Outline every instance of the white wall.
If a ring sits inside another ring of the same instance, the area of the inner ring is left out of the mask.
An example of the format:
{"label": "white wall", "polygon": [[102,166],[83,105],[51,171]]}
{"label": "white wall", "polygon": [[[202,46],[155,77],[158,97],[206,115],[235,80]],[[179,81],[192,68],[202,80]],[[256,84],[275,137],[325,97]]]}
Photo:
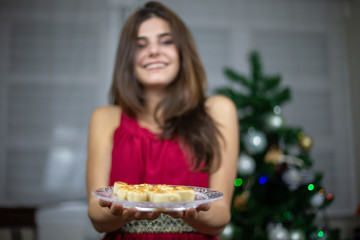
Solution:
{"label": "white wall", "polygon": [[[352,102],[353,123],[354,141],[355,146],[360,146],[360,127],[358,123],[360,122],[360,108],[358,104],[360,103],[360,94],[359,96],[360,88],[360,28],[360,2],[355,0],[351,0],[349,4],[349,14],[346,22],[347,24],[348,48],[349,69],[350,73],[350,90]],[[359,172],[360,168],[360,147],[355,147],[355,160],[357,172]],[[356,182],[357,184],[357,194],[358,204],[360,204],[360,189],[359,191],[360,183],[360,176],[358,173]]]}
{"label": "white wall", "polygon": [[[349,68],[350,90],[351,100],[351,104],[353,124],[354,149],[355,159],[354,167],[356,170],[356,185],[357,203],[360,207],[360,174],[358,174],[360,171],[360,148],[357,146],[360,146],[360,127],[358,123],[360,122],[360,94],[359,96],[360,88],[360,19],[360,1],[356,0],[349,0],[345,18],[347,33],[347,44]],[[347,218],[332,218],[333,225],[341,226],[342,229],[348,229],[344,231],[353,231],[353,227],[357,226],[358,228],[360,225],[360,218],[354,219],[349,217]]]}
{"label": "white wall", "polygon": [[[349,92],[350,94],[351,100],[352,126],[354,146],[354,168],[356,173],[360,171],[360,147],[360,128],[358,123],[360,122],[360,109],[359,105],[360,101],[360,95],[358,94],[360,90],[360,14],[360,1],[354,0],[349,0],[345,12],[345,17],[344,21],[346,25],[347,48],[348,56],[348,63],[350,86]],[[360,226],[360,219],[355,219],[351,216],[343,217],[337,217],[333,216],[330,220],[331,225],[339,227],[349,237],[353,237],[353,229]],[[358,206],[360,204],[360,175],[356,174],[355,182],[355,192]]]}

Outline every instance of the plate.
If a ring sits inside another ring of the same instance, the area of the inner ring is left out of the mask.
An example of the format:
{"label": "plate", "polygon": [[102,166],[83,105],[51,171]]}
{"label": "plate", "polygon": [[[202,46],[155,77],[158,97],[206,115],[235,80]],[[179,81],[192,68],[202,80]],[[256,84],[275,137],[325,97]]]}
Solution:
{"label": "plate", "polygon": [[[111,202],[121,204],[125,208],[134,208],[140,211],[152,212],[155,211],[181,211],[192,208],[195,208],[202,204],[208,203],[222,198],[225,195],[221,192],[217,191],[207,188],[196,187],[190,186],[185,186],[195,191],[195,197],[194,201],[170,202],[159,202],[141,201],[137,201],[119,200],[113,192],[113,187],[100,188],[92,192],[92,195],[100,199]],[[179,185],[170,185],[175,187]]]}

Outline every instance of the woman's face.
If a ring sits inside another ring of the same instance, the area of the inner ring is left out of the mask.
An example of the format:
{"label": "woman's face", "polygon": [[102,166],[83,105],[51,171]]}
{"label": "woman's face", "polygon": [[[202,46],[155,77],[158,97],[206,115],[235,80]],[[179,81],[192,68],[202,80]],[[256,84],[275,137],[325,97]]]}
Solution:
{"label": "woman's face", "polygon": [[169,24],[163,19],[157,17],[153,17],[141,23],[138,31],[137,42],[137,48],[135,56],[135,75],[139,82],[146,88],[155,88],[167,86],[176,78],[179,70],[179,56],[178,51],[173,41]]}

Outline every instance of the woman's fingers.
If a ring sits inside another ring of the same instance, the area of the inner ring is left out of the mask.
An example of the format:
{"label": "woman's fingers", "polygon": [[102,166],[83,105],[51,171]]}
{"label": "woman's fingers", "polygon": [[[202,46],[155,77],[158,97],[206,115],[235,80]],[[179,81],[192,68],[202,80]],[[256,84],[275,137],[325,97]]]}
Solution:
{"label": "woman's fingers", "polygon": [[133,218],[134,220],[137,212],[135,209],[123,209],[121,215],[119,215],[123,218],[122,219],[129,221],[133,220]]}
{"label": "woman's fingers", "polygon": [[100,206],[109,208],[110,213],[115,216],[121,217],[122,219],[130,221],[134,219],[136,212],[137,212],[136,209],[126,209],[120,204],[114,204],[110,202],[102,200],[100,200],[99,203]]}
{"label": "woman's fingers", "polygon": [[189,209],[184,212],[184,218],[191,219],[195,219],[197,216],[199,212],[204,211],[208,211],[210,208],[210,204],[201,204],[203,205],[199,205],[195,210],[195,208]]}
{"label": "woman's fingers", "polygon": [[[142,212],[138,211],[134,208],[130,208],[130,209],[125,208],[120,204],[114,204],[108,201],[103,200],[99,200],[99,204],[101,207],[105,207],[109,208],[111,214],[115,216],[118,216],[125,220],[131,221],[132,220],[154,220],[158,218],[160,216],[161,212]],[[200,205],[196,208],[189,209],[184,211],[178,211],[170,212],[172,211],[164,212],[164,213],[174,218],[183,218],[183,217],[187,218],[192,219],[196,218],[198,212],[203,211],[207,211],[211,208],[209,204],[203,204],[201,205]]]}
{"label": "woman's fingers", "polygon": [[197,212],[202,211],[208,211],[210,209],[210,205],[208,202],[207,204],[203,204],[199,205],[196,209]]}
{"label": "woman's fingers", "polygon": [[103,207],[108,207],[112,215],[121,217],[123,219],[128,221],[135,220],[154,220],[156,219],[160,216],[161,212],[142,212],[138,211],[134,208],[125,208],[120,204],[111,204],[111,202],[103,201],[99,202],[99,205]]}
{"label": "woman's fingers", "polygon": [[99,199],[99,205],[102,207],[106,207],[110,208],[112,204],[111,202]]}
{"label": "woman's fingers", "polygon": [[195,219],[197,216],[198,212],[204,211],[208,211],[210,208],[210,204],[204,204],[200,205],[196,208],[186,209],[188,210],[182,211],[178,211],[174,212],[168,211],[170,212],[164,212],[165,214],[169,215],[174,218],[182,218]]}
{"label": "woman's fingers", "polygon": [[191,208],[193,209],[189,209],[185,211],[184,216],[186,218],[191,219],[195,219],[197,215],[197,211],[198,213],[197,209]]}
{"label": "woman's fingers", "polygon": [[135,216],[134,217],[135,220],[154,220],[158,218],[160,216],[161,212],[136,212]]}
{"label": "woman's fingers", "polygon": [[182,218],[184,215],[184,211],[178,211],[174,212],[168,211],[170,212],[164,212],[168,215],[169,215],[174,218]]}
{"label": "woman's fingers", "polygon": [[153,212],[151,213],[150,213],[148,217],[149,217],[149,220],[155,220],[156,219],[160,216],[161,212]]}
{"label": "woman's fingers", "polygon": [[125,210],[122,206],[121,204],[112,204],[110,208],[108,209],[110,209],[110,213],[115,216],[122,216],[124,214]]}

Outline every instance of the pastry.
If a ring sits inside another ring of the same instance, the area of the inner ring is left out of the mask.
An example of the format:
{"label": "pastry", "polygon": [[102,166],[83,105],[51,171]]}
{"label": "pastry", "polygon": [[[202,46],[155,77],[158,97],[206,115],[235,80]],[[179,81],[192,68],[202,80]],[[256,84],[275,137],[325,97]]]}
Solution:
{"label": "pastry", "polygon": [[176,192],[178,191],[172,190],[168,190],[156,189],[152,191],[151,192],[151,197],[149,200],[153,202],[177,202],[181,200],[179,193]]}
{"label": "pastry", "polygon": [[114,182],[114,185],[113,192],[116,194],[118,190],[118,188],[122,186],[126,186],[127,184],[127,183],[119,181]]}
{"label": "pastry", "polygon": [[153,185],[144,183],[142,184],[128,185],[127,183],[119,181],[115,181],[113,191],[119,200],[138,201],[166,202],[191,201],[195,200],[195,192],[193,189],[183,186],[176,186],[176,187],[169,185],[163,184]]}
{"label": "pastry", "polygon": [[148,201],[148,193],[147,189],[143,188],[135,188],[133,189],[129,189],[127,192],[127,200],[132,201]]}
{"label": "pastry", "polygon": [[135,190],[136,188],[132,185],[125,185],[118,187],[116,194],[118,198],[118,199],[123,200],[128,200],[128,192],[131,190]]}
{"label": "pastry", "polygon": [[180,195],[181,201],[193,201],[195,198],[195,192],[194,190],[189,188],[185,186],[177,186],[176,188],[175,186],[175,191]]}

